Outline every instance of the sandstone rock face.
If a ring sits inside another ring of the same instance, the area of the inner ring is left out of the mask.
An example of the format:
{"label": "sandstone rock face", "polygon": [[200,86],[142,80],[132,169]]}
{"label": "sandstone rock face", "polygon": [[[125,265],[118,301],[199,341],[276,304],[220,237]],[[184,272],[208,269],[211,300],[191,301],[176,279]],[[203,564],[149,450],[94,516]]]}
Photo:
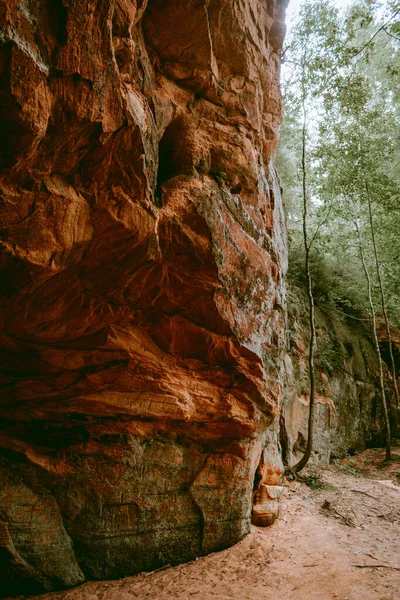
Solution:
{"label": "sandstone rock face", "polygon": [[279,500],[284,487],[277,485],[266,485],[261,483],[254,492],[252,514],[252,524],[263,527],[272,525],[278,516],[280,509]]}
{"label": "sandstone rock face", "polygon": [[[379,385],[379,367],[368,322],[345,318],[332,307],[317,304],[316,309],[317,339],[316,370],[317,389],[315,411],[314,440],[312,462],[326,464],[333,458],[364,449],[367,442],[384,442],[384,430],[381,395]],[[284,399],[281,416],[281,445],[285,461],[290,465],[294,464],[304,452],[307,440],[309,403],[308,365],[307,360],[309,334],[308,329],[306,299],[300,290],[294,289],[289,292],[289,308],[288,329],[289,347],[284,359]],[[396,409],[393,405],[392,416],[396,415]],[[390,387],[387,395],[390,401]]]}
{"label": "sandstone rock face", "polygon": [[276,145],[281,112],[278,82],[284,11],[283,0],[21,0],[0,0],[0,130],[2,138],[0,161],[1,366],[0,433],[0,588],[3,594],[75,585],[87,578],[113,578],[189,559],[233,544],[248,532],[255,473],[257,485],[279,483],[282,467],[278,444],[278,413],[282,395],[280,357],[284,334],[284,289],[282,281],[286,266],[285,232],[279,191],[270,162]]}

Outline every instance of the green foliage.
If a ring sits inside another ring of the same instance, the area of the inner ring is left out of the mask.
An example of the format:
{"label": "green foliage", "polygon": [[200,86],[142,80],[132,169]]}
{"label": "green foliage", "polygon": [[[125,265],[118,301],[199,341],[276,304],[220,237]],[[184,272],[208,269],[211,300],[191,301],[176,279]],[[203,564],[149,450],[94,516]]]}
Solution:
{"label": "green foliage", "polygon": [[354,477],[362,477],[363,475],[362,471],[356,467],[348,464],[337,464],[337,468],[342,472],[348,475],[350,475]]}
{"label": "green foliage", "polygon": [[[341,254],[334,255],[317,251],[312,254],[310,264],[313,283],[313,292],[315,300],[329,306],[335,307],[356,317],[361,317],[365,310],[365,290],[356,265],[350,262],[341,260]],[[300,246],[291,247],[289,258],[289,266],[288,275],[289,283],[305,288],[304,259],[304,249]]]}
{"label": "green foliage", "polygon": [[332,490],[337,489],[331,484],[323,480],[317,470],[309,466],[303,475],[297,474],[297,479],[312,489],[317,490]]}
{"label": "green foliage", "polygon": [[[277,160],[284,191],[289,232],[290,254],[289,279],[297,285],[304,285],[304,252],[302,248],[301,225],[300,152],[302,116],[300,109],[302,100],[306,101],[308,115],[307,136],[307,174],[309,193],[309,229],[312,242],[311,266],[315,297],[355,316],[368,313],[367,289],[360,259],[355,224],[356,220],[363,233],[366,261],[371,274],[375,272],[367,207],[367,194],[373,204],[373,221],[391,320],[400,325],[400,108],[399,104],[400,42],[393,37],[400,28],[400,12],[396,3],[389,2],[383,7],[377,2],[355,1],[344,16],[340,16],[327,0],[310,0],[303,3],[298,24],[290,33],[285,54],[286,65],[283,70],[284,120]],[[379,306],[378,287],[374,276],[375,305]]]}

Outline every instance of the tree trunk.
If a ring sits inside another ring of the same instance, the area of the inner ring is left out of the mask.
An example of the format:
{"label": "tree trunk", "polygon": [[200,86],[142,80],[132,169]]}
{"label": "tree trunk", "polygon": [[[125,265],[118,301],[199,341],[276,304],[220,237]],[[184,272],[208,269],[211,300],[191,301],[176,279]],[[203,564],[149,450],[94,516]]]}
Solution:
{"label": "tree trunk", "polygon": [[379,286],[382,310],[384,317],[387,339],[388,339],[389,351],[391,362],[393,382],[395,394],[397,410],[400,411],[400,405],[399,392],[397,383],[396,368],[393,352],[392,336],[391,335],[390,322],[388,316],[386,297],[384,290],[380,261],[375,236],[375,231],[373,221],[372,205],[369,190],[368,182],[366,181],[366,188],[368,204],[369,218],[376,268]]}
{"label": "tree trunk", "polygon": [[302,173],[303,218],[303,238],[305,250],[305,269],[309,307],[309,328],[310,332],[309,361],[310,398],[308,424],[308,436],[306,449],[304,454],[298,463],[288,469],[288,472],[297,473],[305,467],[311,455],[313,443],[314,417],[315,395],[315,377],[314,358],[316,342],[315,311],[312,289],[312,280],[310,268],[310,245],[308,241],[307,222],[308,213],[307,190],[306,142],[307,124],[307,119],[305,101],[305,97],[304,80],[303,82],[303,95],[302,99],[303,117],[302,140],[302,159],[301,163]]}
{"label": "tree trunk", "polygon": [[371,314],[373,336],[377,355],[378,356],[379,370],[380,386],[386,431],[386,460],[391,460],[391,434],[389,418],[386,397],[384,386],[383,365],[376,328],[376,315],[373,301],[371,279],[365,259],[361,231],[357,221],[358,220],[354,220],[359,240],[359,246],[362,263],[367,282],[368,290],[368,296]]}

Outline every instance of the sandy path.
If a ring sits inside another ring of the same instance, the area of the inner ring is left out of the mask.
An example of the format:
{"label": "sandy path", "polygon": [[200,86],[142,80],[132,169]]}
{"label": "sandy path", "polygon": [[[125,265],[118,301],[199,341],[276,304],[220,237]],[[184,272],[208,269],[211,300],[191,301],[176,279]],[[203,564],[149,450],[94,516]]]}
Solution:
{"label": "sandy path", "polygon": [[89,583],[69,591],[34,597],[46,600],[142,600],[149,598],[159,600],[187,600],[192,598],[200,600],[275,600],[279,598],[283,600],[400,600],[400,489],[399,485],[400,461],[385,469],[371,467],[383,458],[382,451],[370,450],[338,467],[319,469],[317,475],[328,485],[321,489],[311,489],[303,483],[287,483],[283,499],[281,517],[270,529],[252,528],[251,534],[233,548],[199,559],[188,564],[150,574],[144,574],[117,581]]}

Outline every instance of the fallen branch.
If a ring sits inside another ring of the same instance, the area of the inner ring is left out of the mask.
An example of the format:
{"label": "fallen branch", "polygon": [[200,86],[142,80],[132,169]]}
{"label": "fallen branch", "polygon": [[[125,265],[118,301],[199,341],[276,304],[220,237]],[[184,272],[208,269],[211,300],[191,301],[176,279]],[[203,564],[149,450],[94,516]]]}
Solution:
{"label": "fallen branch", "polygon": [[172,565],[168,564],[150,572],[146,572],[145,571],[144,576],[149,576],[164,570],[171,568],[171,566]]}
{"label": "fallen branch", "polygon": [[365,565],[353,564],[352,566],[359,568],[384,568],[400,571],[400,567],[394,567],[396,566],[378,564],[376,565]]}
{"label": "fallen branch", "polygon": [[[382,501],[374,496],[366,492],[359,490],[352,489],[351,492],[359,493],[369,497],[380,503],[381,505],[385,506],[390,509],[390,507],[386,502]],[[378,515],[378,517],[383,517],[386,515]]]}
{"label": "fallen branch", "polygon": [[352,489],[349,491],[356,493],[362,494],[371,498],[377,501],[379,501],[379,499],[374,496],[373,496],[370,494],[361,490]]}
{"label": "fallen branch", "polygon": [[367,554],[369,553],[365,554],[365,556],[367,556],[373,559],[378,561],[380,560],[382,560],[376,557],[371,554]]}
{"label": "fallen branch", "polygon": [[346,525],[350,527],[354,527],[356,526],[353,521],[351,517],[344,515],[338,511],[335,507],[333,507],[330,501],[326,500],[322,504],[321,508],[325,510],[329,511],[334,515],[332,516],[337,516],[342,519],[342,520]]}

